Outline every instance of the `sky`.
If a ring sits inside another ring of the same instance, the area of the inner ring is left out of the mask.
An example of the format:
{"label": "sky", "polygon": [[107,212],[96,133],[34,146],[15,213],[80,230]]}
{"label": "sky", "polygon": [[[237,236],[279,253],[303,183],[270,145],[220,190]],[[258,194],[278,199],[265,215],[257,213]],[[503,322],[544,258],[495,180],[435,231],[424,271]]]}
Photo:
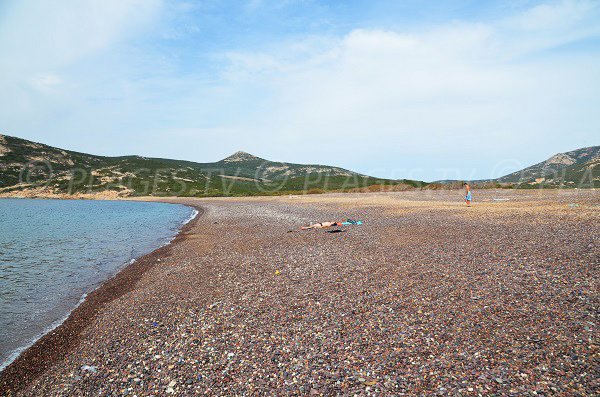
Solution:
{"label": "sky", "polygon": [[0,132],[66,149],[111,156],[131,154],[205,162],[217,161],[240,149],[269,160],[333,165],[380,177],[426,180],[495,178],[541,161],[556,153],[600,144],[600,1],[578,0],[550,1],[407,1],[227,0],[184,1],[174,0],[1,0],[0,5]]}

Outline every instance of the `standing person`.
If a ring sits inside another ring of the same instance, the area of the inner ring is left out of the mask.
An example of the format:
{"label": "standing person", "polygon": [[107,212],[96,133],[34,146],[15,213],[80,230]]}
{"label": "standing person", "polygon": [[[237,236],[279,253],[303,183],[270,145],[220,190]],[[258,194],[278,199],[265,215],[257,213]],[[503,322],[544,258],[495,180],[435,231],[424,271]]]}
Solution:
{"label": "standing person", "polygon": [[471,206],[472,196],[470,185],[466,182],[464,182],[463,185],[465,189],[465,201],[468,207],[470,207]]}

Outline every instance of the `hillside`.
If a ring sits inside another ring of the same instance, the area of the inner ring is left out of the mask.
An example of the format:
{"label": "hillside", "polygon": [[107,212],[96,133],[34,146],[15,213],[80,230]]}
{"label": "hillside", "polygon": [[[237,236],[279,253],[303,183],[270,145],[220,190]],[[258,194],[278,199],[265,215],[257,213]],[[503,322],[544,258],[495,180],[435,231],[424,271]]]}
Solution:
{"label": "hillside", "polygon": [[359,189],[382,185],[391,188],[398,186],[422,186],[422,182],[402,180],[389,180],[370,177],[336,167],[321,165],[307,165],[268,161],[244,152],[238,152],[218,162],[206,163],[136,156],[104,157],[61,149],[5,135],[0,135],[0,196],[40,196],[105,194],[109,197],[153,195],[158,196],[220,196],[265,195],[289,193],[333,191]]}
{"label": "hillside", "polygon": [[494,180],[499,183],[507,183],[516,184],[522,187],[532,186],[534,187],[538,186],[557,187],[561,186],[572,187],[600,187],[600,146],[594,146],[557,154],[544,161],[521,170]]}
{"label": "hillside", "polygon": [[[496,179],[475,180],[470,182],[477,188],[499,188],[503,187],[522,188],[596,188],[600,187],[600,146],[594,146],[557,154],[544,161],[523,169]],[[429,183],[426,188],[460,188],[463,180],[440,180]]]}

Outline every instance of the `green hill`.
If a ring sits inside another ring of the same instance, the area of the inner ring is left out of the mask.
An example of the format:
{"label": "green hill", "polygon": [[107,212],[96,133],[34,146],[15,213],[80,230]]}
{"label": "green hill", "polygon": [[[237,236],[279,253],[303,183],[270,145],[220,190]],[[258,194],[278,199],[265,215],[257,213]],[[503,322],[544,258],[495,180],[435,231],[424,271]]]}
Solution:
{"label": "green hill", "polygon": [[[600,146],[593,146],[557,154],[544,161],[496,179],[475,180],[471,182],[474,187],[479,188],[524,188],[528,189],[535,188],[600,188]],[[460,189],[463,180],[442,180],[428,183],[427,189],[439,188]]]}
{"label": "green hill", "polygon": [[508,183],[513,184],[519,187],[582,187],[587,188],[596,187],[600,187],[600,146],[594,146],[578,149],[573,151],[557,154],[544,161],[521,170],[507,175],[497,179],[495,181],[503,184]]}
{"label": "green hill", "polygon": [[392,189],[397,186],[420,187],[426,183],[408,180],[391,180],[375,178],[332,166],[295,164],[269,161],[243,152],[238,152],[218,162],[206,163],[136,156],[104,157],[61,149],[5,135],[0,135],[0,194],[38,196],[96,194],[108,192],[117,196],[215,196],[268,195],[292,193],[357,190],[377,186]]}

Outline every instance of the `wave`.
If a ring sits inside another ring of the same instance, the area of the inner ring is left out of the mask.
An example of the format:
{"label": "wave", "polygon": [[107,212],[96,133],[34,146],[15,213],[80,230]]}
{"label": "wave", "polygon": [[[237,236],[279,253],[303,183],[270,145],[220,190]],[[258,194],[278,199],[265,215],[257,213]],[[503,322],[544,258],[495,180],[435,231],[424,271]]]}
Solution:
{"label": "wave", "polygon": [[193,209],[191,216],[188,219],[184,221],[182,225],[186,225],[187,224],[196,218],[199,213],[199,211],[194,208]]}
{"label": "wave", "polygon": [[45,335],[51,332],[65,322],[74,310],[78,308],[85,300],[89,293],[84,293],[79,300],[77,304],[60,319],[52,323],[37,335],[24,345],[12,351],[8,358],[4,362],[0,363],[0,372],[2,371],[18,358],[23,352],[32,346]]}
{"label": "wave", "polygon": [[[106,282],[108,279],[96,285],[91,291],[83,294],[75,306],[70,310],[61,318],[55,321],[34,337],[29,340],[26,344],[12,351],[6,359],[2,362],[0,362],[0,372],[2,371],[11,364],[25,351],[35,344],[40,339],[60,326],[68,319],[72,312],[78,308],[85,300],[89,293],[93,292]],[[192,207],[192,214],[180,224],[180,228],[186,225],[197,217],[200,212]],[[156,249],[169,245],[177,237],[175,236],[169,238],[166,242],[160,245]],[[117,273],[123,270],[126,266],[135,263],[137,259],[132,259],[118,269]]]}

